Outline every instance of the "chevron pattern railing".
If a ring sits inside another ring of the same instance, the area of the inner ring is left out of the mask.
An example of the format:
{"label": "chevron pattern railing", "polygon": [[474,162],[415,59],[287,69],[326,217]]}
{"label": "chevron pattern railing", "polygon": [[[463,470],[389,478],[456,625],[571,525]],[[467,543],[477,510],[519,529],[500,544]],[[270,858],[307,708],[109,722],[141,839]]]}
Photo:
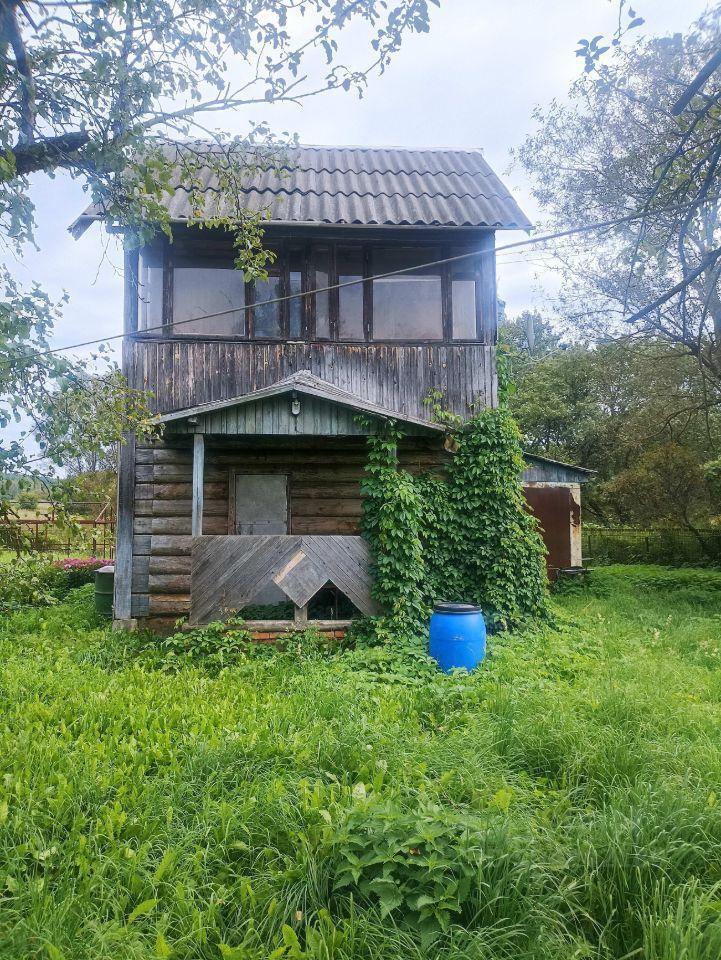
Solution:
{"label": "chevron pattern railing", "polygon": [[294,604],[297,611],[303,610],[311,599],[330,581],[364,614],[371,615],[378,612],[372,597],[371,557],[367,543],[359,536],[234,535],[193,537],[192,550],[190,624],[201,624],[225,617],[249,604],[266,587],[274,583]]}

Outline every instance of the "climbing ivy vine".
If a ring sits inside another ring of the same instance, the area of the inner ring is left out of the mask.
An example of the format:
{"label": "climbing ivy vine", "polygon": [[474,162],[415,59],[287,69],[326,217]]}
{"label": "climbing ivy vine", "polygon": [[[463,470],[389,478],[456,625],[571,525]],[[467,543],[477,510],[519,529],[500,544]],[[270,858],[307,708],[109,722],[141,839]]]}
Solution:
{"label": "climbing ivy vine", "polygon": [[423,508],[423,499],[411,474],[399,468],[397,446],[402,434],[395,422],[388,422],[381,434],[369,437],[369,451],[365,477],[361,485],[364,500],[363,531],[371,544],[374,560],[374,586],[375,598],[400,632],[412,631],[427,614],[423,598],[423,584],[425,575],[424,552],[420,537]]}
{"label": "climbing ivy vine", "polygon": [[364,485],[364,531],[374,554],[375,596],[397,631],[417,630],[425,622],[433,600],[467,601],[480,604],[491,626],[508,627],[528,618],[544,616],[546,608],[545,548],[534,519],[527,511],[521,483],[523,464],[520,432],[509,410],[504,407],[480,412],[465,423],[448,418],[449,436],[445,445],[453,452],[442,472],[413,476],[398,466],[398,443],[402,435],[397,423],[390,423],[368,440],[369,452]]}

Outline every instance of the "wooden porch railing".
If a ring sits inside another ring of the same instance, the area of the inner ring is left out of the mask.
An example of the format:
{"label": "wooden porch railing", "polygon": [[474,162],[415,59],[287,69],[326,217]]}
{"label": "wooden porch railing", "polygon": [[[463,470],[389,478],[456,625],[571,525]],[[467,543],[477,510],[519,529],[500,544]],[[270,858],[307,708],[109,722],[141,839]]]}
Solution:
{"label": "wooden porch railing", "polygon": [[[371,595],[371,559],[367,543],[359,536],[236,535],[238,536],[194,536],[192,544],[190,624],[201,624],[226,617],[250,604],[263,589],[271,585],[278,587],[295,606],[294,621],[274,622],[274,627],[299,627],[320,623],[307,620],[307,607],[310,600],[329,582],[336,586],[362,614],[372,615],[378,612]],[[324,621],[323,626],[333,625]]]}

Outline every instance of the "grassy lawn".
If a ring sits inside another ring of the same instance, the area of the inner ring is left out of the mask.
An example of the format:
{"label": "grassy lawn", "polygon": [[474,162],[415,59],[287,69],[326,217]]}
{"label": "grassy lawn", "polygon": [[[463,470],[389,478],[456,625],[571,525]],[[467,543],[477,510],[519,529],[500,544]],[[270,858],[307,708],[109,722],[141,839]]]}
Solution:
{"label": "grassy lawn", "polygon": [[221,669],[153,653],[142,641],[96,626],[91,611],[92,586],[80,589],[62,606],[19,613],[0,624],[0,956],[4,960],[166,958],[249,960],[269,958],[602,958],[662,960],[718,960],[721,946],[721,572],[613,567],[594,572],[589,588],[555,598],[556,627],[490,641],[491,657],[474,676],[438,677],[406,656],[359,651],[332,655],[305,646],[282,654],[262,649]]}

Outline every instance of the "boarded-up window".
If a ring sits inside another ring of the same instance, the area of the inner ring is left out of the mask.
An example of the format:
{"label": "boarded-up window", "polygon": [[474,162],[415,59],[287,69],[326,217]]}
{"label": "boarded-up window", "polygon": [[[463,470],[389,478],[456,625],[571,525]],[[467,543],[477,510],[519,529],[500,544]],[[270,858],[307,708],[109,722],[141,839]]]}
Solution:
{"label": "boarded-up window", "polygon": [[286,475],[268,474],[235,474],[235,533],[240,534],[288,534],[287,479]]}
{"label": "boarded-up window", "polygon": [[[373,281],[373,337],[377,340],[443,339],[441,274],[439,267],[421,267],[410,271]],[[398,249],[386,248],[373,252],[373,274],[377,275],[418,266],[429,261],[440,259],[440,252],[437,248],[415,249]]]}
{"label": "boarded-up window", "polygon": [[195,259],[191,261],[177,260],[173,272],[173,335],[228,336],[245,336],[245,285],[243,272],[224,262],[202,261]]}

